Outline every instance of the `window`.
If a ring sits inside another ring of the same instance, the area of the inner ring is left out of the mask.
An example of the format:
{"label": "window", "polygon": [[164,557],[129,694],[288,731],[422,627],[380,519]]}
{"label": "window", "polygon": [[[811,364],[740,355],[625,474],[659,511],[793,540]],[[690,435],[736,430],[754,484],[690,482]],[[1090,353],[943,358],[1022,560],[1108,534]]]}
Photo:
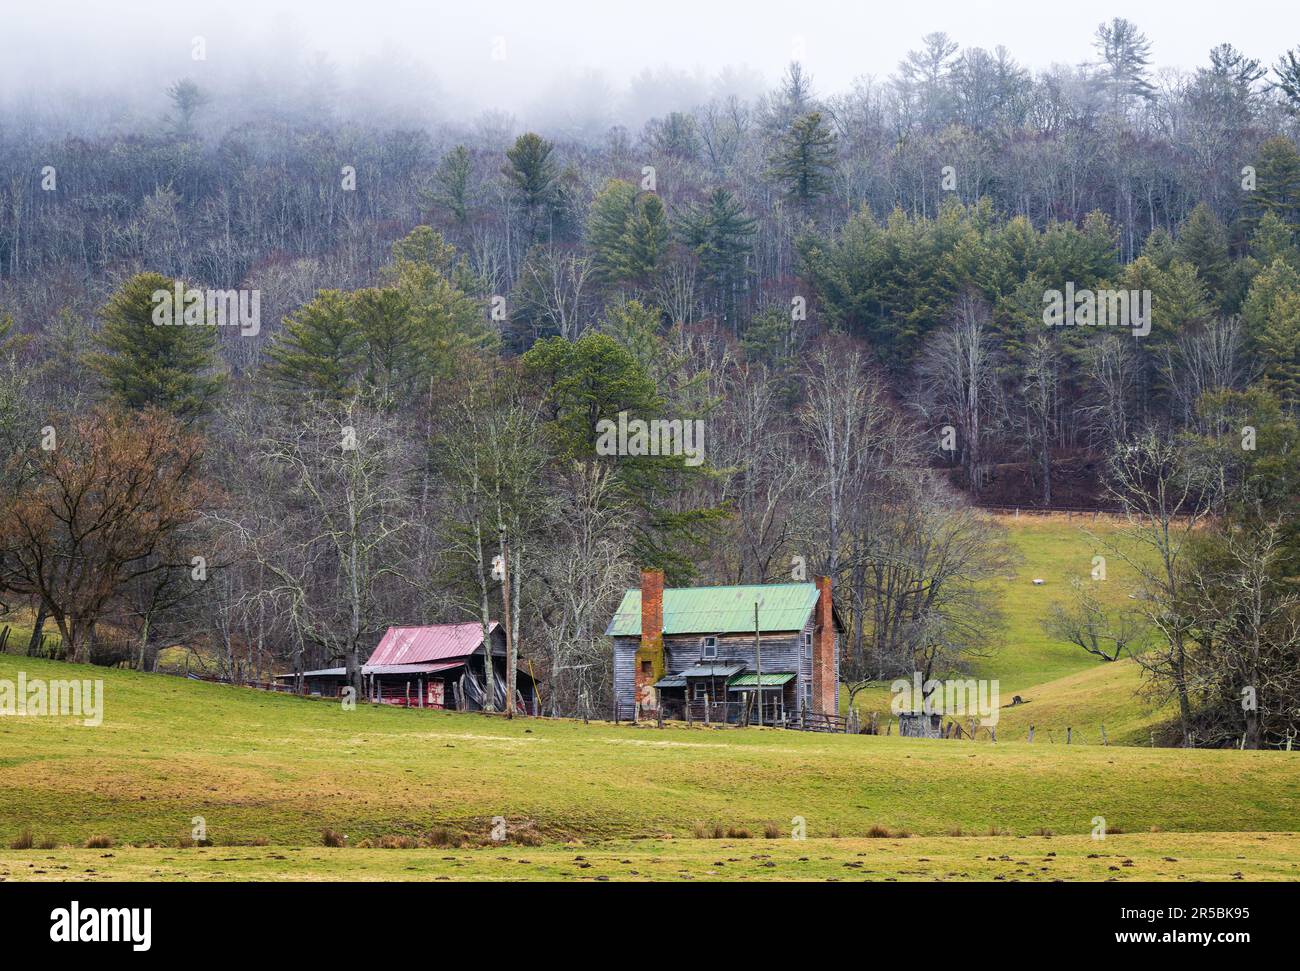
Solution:
{"label": "window", "polygon": [[650,676],[653,672],[652,662],[644,659],[641,663],[641,671],[644,676]]}
{"label": "window", "polygon": [[707,689],[707,685],[703,683],[696,683],[694,686],[694,696],[697,701],[703,701],[706,699]]}
{"label": "window", "polygon": [[717,649],[718,639],[715,635],[701,638],[701,659],[715,659],[717,656]]}
{"label": "window", "polygon": [[803,644],[804,656],[807,660],[812,658],[813,634],[810,632],[805,632],[803,636]]}

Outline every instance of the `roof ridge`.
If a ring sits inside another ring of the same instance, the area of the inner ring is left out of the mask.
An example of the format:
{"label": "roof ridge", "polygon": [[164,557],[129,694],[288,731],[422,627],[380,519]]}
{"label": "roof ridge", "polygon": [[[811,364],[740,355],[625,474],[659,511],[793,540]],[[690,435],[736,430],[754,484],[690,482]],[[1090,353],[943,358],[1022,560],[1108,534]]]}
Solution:
{"label": "roof ridge", "polygon": [[[812,581],[791,581],[780,583],[762,583],[715,585],[684,587],[665,587],[664,592],[671,590],[714,590],[787,587],[816,587]],[[628,591],[640,592],[640,587],[628,587]]]}

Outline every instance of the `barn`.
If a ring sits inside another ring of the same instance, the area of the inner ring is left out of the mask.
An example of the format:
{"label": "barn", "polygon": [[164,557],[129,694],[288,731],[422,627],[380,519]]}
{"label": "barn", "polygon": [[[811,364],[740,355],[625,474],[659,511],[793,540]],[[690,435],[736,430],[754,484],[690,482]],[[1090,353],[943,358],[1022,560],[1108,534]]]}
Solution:
{"label": "barn", "polygon": [[[365,699],[378,703],[472,711],[484,708],[485,653],[482,625],[478,622],[417,626],[389,627],[362,669]],[[507,659],[504,632],[495,620],[488,626],[494,677],[494,710],[504,712]],[[307,694],[330,697],[337,696],[346,684],[346,668],[336,667],[304,672],[304,681]],[[517,671],[516,711],[536,714],[537,696],[535,681],[525,670]],[[293,674],[277,676],[282,683],[292,683]]]}
{"label": "barn", "polygon": [[662,570],[642,570],[641,588],[627,590],[606,631],[613,641],[615,696],[619,717],[662,713],[669,717],[716,721],[778,724],[806,713],[837,714],[839,687],[839,635],[844,629],[833,604],[830,578],[818,577],[815,582],[665,589]]}

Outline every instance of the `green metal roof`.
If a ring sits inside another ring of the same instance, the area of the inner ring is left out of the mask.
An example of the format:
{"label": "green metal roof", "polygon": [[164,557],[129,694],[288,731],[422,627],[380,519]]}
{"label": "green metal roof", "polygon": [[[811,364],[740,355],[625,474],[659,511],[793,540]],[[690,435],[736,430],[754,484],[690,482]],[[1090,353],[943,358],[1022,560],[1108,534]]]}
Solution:
{"label": "green metal roof", "polygon": [[[754,604],[759,603],[759,632],[797,631],[803,629],[817,601],[818,591],[813,582],[692,588],[669,588],[664,591],[664,635],[700,634],[752,633],[755,627]],[[630,589],[625,594],[606,631],[608,636],[641,636],[641,594],[639,589]]]}
{"label": "green metal roof", "polygon": [[682,678],[702,678],[709,677],[728,678],[744,670],[744,665],[738,664],[721,664],[701,663],[680,673]]}
{"label": "green metal roof", "polygon": [[[763,687],[771,687],[782,686],[795,677],[794,673],[765,673],[761,675]],[[728,688],[732,690],[756,686],[758,675],[751,673],[737,675],[728,681]]]}

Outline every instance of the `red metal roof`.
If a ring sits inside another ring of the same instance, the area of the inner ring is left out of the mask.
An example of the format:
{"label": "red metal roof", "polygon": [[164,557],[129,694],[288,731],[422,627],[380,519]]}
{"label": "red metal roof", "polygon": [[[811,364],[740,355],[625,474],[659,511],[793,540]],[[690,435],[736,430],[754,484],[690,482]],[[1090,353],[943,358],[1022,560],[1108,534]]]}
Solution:
{"label": "red metal roof", "polygon": [[[368,660],[366,665],[408,665],[468,656],[482,645],[482,625],[478,621],[458,624],[446,624],[416,627],[390,627]],[[495,630],[498,622],[491,622],[489,631]]]}
{"label": "red metal roof", "polygon": [[425,663],[394,665],[378,665],[366,664],[363,668],[363,674],[391,675],[436,673],[461,668],[466,662],[462,659],[435,663]]}

